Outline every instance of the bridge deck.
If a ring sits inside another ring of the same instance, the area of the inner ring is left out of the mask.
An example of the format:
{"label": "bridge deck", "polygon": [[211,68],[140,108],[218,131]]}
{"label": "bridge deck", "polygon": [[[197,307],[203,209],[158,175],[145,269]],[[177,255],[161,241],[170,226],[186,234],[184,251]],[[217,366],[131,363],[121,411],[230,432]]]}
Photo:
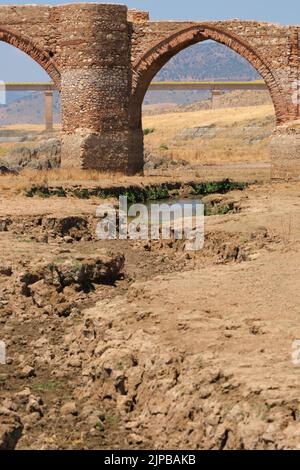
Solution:
{"label": "bridge deck", "polygon": [[267,87],[264,81],[204,81],[182,82],[176,82],[172,81],[161,82],[155,81],[150,84],[149,90],[154,90],[263,90],[267,88]]}
{"label": "bridge deck", "polygon": [[[153,81],[150,85],[149,89],[154,91],[155,90],[264,90],[268,88],[263,80],[259,80],[255,81],[192,81],[188,82],[164,81]],[[6,91],[48,91],[55,90],[55,85],[50,82],[0,82],[0,88],[5,87]]]}

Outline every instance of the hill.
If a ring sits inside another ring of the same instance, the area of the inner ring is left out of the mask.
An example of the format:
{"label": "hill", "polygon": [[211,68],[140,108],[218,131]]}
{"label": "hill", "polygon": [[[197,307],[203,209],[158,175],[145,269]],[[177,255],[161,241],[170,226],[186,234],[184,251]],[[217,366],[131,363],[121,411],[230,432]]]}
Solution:
{"label": "hill", "polygon": [[[23,124],[39,124],[44,122],[44,94],[40,92],[24,92],[23,96],[19,93],[9,92],[7,98],[7,105],[0,105],[0,125]],[[59,115],[60,111],[59,100],[59,94],[55,92],[54,97],[53,114],[54,112],[54,122],[59,122]]]}
{"label": "hill", "polygon": [[[269,104],[272,105],[272,101],[268,90],[257,91],[257,90],[234,90],[225,92],[219,97],[218,102],[214,104],[214,108],[217,109],[241,107],[258,106]],[[143,112],[144,116],[159,114],[179,112],[179,113],[212,109],[212,103],[211,98],[205,99],[195,100],[195,96],[192,102],[180,104],[165,102],[167,103],[149,104],[144,105]]]}
{"label": "hill", "polygon": [[[167,81],[202,81],[206,80],[211,81],[218,80],[223,81],[232,80],[241,81],[256,80],[261,78],[253,67],[241,56],[225,46],[212,41],[208,41],[190,47],[184,50],[171,59],[161,70],[156,76],[154,80]],[[169,103],[179,105],[185,105],[203,100],[208,99],[211,94],[207,91],[198,91],[151,91],[146,94],[144,105],[164,104]]]}
{"label": "hill", "polygon": [[155,78],[163,81],[172,80],[178,81],[201,80],[255,80],[260,77],[253,67],[242,57],[230,49],[226,46],[210,41],[194,45],[184,50],[171,59],[161,70]]}
{"label": "hill", "polygon": [[272,104],[266,104],[248,107],[234,107],[221,109],[197,110],[184,110],[184,112],[172,112],[151,116],[144,116],[143,122],[145,137],[145,153],[166,158],[176,161],[184,160],[194,165],[204,165],[238,163],[268,162],[270,158],[269,151],[269,140],[274,128],[274,110]]}

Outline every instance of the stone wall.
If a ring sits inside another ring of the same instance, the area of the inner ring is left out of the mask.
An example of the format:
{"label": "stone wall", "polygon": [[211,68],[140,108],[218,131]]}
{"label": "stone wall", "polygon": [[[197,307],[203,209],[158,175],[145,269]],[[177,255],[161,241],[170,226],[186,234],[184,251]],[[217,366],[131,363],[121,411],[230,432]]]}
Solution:
{"label": "stone wall", "polygon": [[143,138],[141,122],[141,109],[143,98],[153,77],[170,58],[188,46],[209,39],[225,44],[249,61],[266,81],[274,104],[278,128],[274,137],[274,143],[281,139],[289,143],[290,152],[284,154],[281,162],[279,150],[274,158],[275,165],[285,166],[288,159],[294,167],[298,154],[297,131],[291,133],[283,127],[300,119],[300,106],[291,99],[294,93],[293,84],[300,80],[300,27],[239,20],[208,22],[151,22],[147,12],[131,10],[122,5],[81,3],[56,6],[29,5],[21,6],[0,6],[1,21],[0,28],[0,39],[19,48],[39,63],[47,72],[61,92],[62,112],[62,163],[64,167],[92,168],[104,171],[118,171],[130,174],[143,170]]}

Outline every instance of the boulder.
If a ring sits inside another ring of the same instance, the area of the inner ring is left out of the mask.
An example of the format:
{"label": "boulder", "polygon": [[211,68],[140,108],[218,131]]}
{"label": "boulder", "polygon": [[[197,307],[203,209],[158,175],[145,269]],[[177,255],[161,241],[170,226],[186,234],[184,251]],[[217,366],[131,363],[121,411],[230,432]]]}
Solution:
{"label": "boulder", "polygon": [[159,155],[155,155],[150,152],[146,152],[145,154],[144,165],[144,170],[154,170],[159,169],[164,170],[172,168],[178,168],[182,167],[189,168],[190,166],[188,162],[182,159],[180,160],[174,160],[166,155],[163,156]]}
{"label": "boulder", "polygon": [[31,148],[24,146],[15,148],[7,155],[0,160],[0,174],[16,173],[24,168],[28,168],[42,170],[60,167],[61,143],[59,139],[52,138],[41,142],[36,146]]}
{"label": "boulder", "polygon": [[43,220],[42,229],[47,233],[51,231],[56,236],[64,237],[69,236],[79,239],[87,233],[88,227],[88,222],[86,218],[81,216],[73,216],[57,217],[53,217],[49,216]]}
{"label": "boulder", "polygon": [[17,171],[10,169],[6,166],[2,165],[0,165],[0,175],[6,175],[10,174],[15,175],[17,174]]}
{"label": "boulder", "polygon": [[28,296],[32,295],[38,304],[41,302],[41,298],[44,297],[47,290],[45,285],[54,286],[57,290],[61,290],[66,287],[76,284],[82,287],[87,287],[93,284],[113,284],[118,278],[124,267],[125,258],[123,254],[115,254],[102,250],[97,254],[87,257],[73,255],[66,259],[59,260],[52,262],[43,262],[33,265],[29,265],[26,272],[23,272],[20,276],[19,281],[21,285],[21,291],[24,295]]}

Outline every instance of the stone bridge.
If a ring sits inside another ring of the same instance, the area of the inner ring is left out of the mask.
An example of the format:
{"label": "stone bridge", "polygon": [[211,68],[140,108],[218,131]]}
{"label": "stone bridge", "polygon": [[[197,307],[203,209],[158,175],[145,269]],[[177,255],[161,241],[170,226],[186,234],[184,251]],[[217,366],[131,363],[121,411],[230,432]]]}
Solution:
{"label": "stone bridge", "polygon": [[227,46],[242,56],[256,69],[266,82],[274,105],[277,124],[271,144],[274,177],[300,177],[300,93],[296,91],[300,86],[300,26],[283,26],[275,24],[238,20],[207,22],[150,21],[147,12],[128,10],[126,6],[120,5],[82,3],[57,6],[30,5],[20,6],[0,6],[0,40],[17,47],[38,62],[49,75],[61,93],[62,125],[62,166],[123,172],[129,174],[141,172],[143,164],[143,135],[141,123],[141,109],[145,94],[153,78],[169,59],[185,48],[197,43],[210,39]]}

